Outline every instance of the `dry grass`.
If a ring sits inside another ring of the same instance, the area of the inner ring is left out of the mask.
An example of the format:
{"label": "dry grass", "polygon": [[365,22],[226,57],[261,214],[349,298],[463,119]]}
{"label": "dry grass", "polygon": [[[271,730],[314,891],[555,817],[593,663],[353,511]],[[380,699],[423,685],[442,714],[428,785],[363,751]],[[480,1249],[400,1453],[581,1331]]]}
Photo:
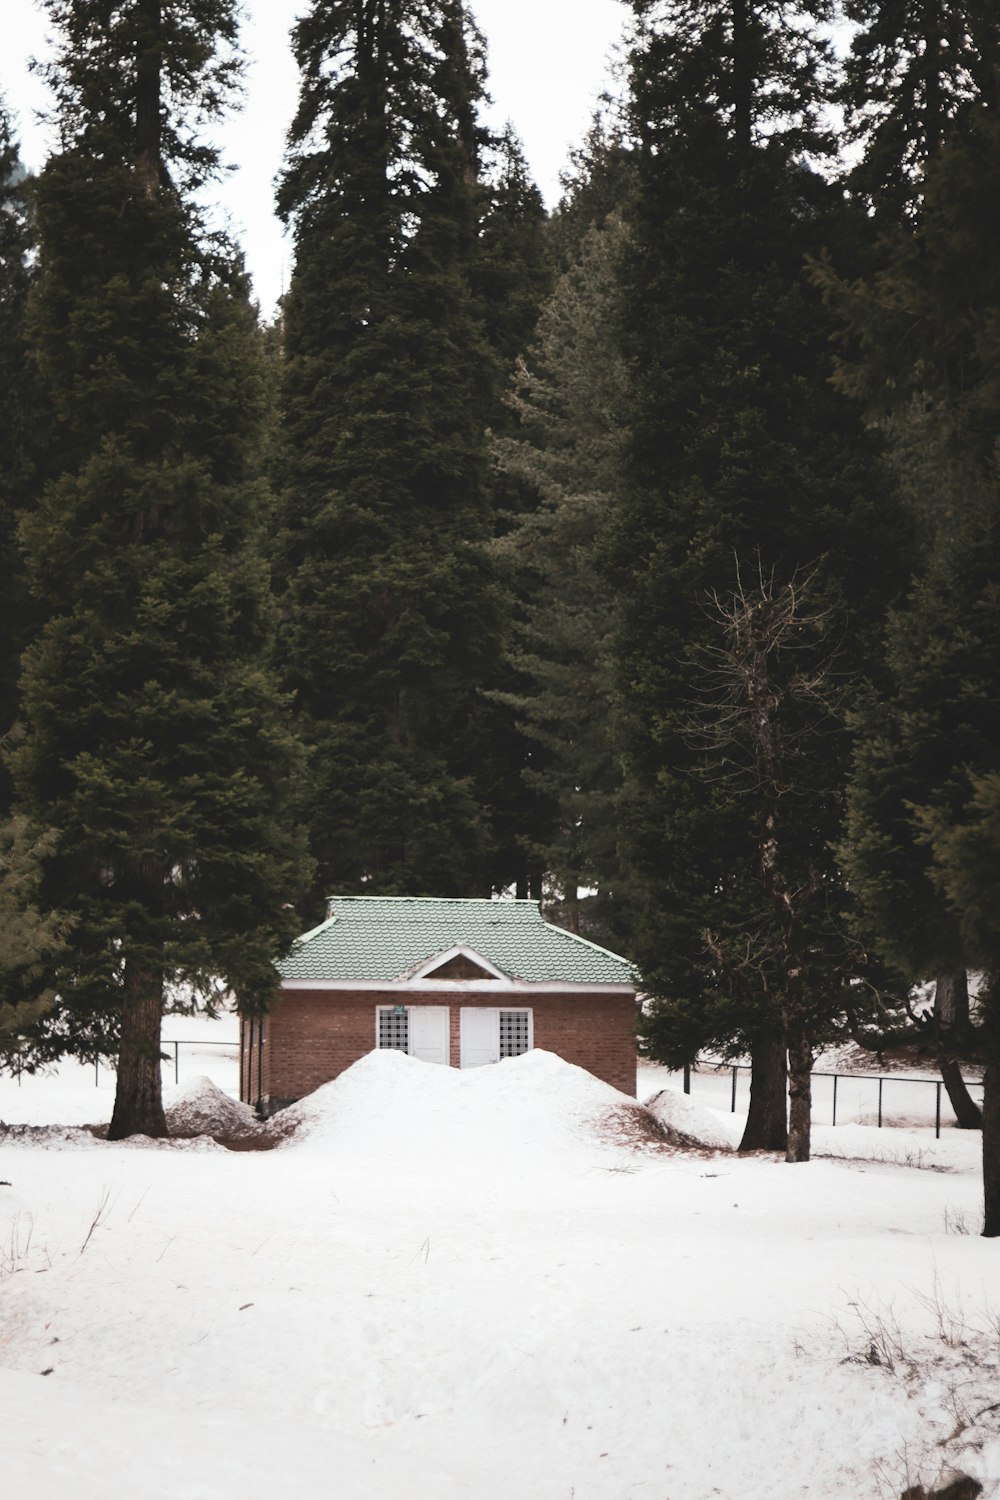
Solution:
{"label": "dry grass", "polygon": [[608,1108],[597,1122],[595,1132],[599,1139],[628,1148],[668,1152],[672,1152],[675,1148],[668,1140],[663,1128],[654,1116],[640,1104],[625,1103]]}

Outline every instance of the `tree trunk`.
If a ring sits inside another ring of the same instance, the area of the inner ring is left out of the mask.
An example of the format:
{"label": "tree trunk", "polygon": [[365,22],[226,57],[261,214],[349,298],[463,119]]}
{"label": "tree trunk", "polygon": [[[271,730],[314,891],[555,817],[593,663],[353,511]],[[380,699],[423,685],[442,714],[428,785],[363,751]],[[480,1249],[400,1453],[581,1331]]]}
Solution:
{"label": "tree trunk", "polygon": [[984,1094],[982,1117],[983,1147],[984,1220],[983,1235],[987,1237],[1000,1237],[1000,974],[990,974],[987,992],[982,1039],[985,1047]]}
{"label": "tree trunk", "polygon": [[788,1026],[789,1100],[789,1127],[785,1162],[809,1162],[811,1138],[811,1078],[813,1054],[806,1028],[797,1021]]}
{"label": "tree trunk", "polygon": [[982,1129],[982,1112],[970,1094],[962,1076],[960,1063],[954,1049],[962,1047],[962,1040],[969,1032],[969,1001],[966,971],[962,970],[955,973],[939,975],[936,982],[934,1008],[938,1040],[937,1063],[959,1127],[965,1129]]}
{"label": "tree trunk", "polygon": [[786,1081],[785,1043],[780,1030],[759,1035],[753,1042],[751,1052],[751,1080],[750,1107],[744,1132],[739,1147],[740,1152],[755,1150],[784,1151],[787,1144]]}
{"label": "tree trunk", "polygon": [[977,1130],[983,1127],[983,1115],[981,1109],[969,1093],[962,1074],[959,1062],[952,1058],[939,1054],[938,1059],[938,1067],[959,1128]]}
{"label": "tree trunk", "polygon": [[108,1139],[119,1140],[138,1133],[160,1139],[168,1134],[162,1101],[161,1050],[161,1029],[163,1002],[161,975],[128,961],[126,965],[121,1017],[121,1032],[115,1101]]}
{"label": "tree trunk", "polygon": [[136,172],[143,195],[151,200],[159,194],[162,169],[162,83],[161,0],[140,0],[140,10],[144,22],[136,68]]}
{"label": "tree trunk", "polygon": [[984,1075],[984,1104],[982,1113],[984,1206],[985,1212],[983,1233],[984,1237],[1000,1237],[1000,1058],[997,1054],[1000,1050],[994,1036],[993,1054],[987,1064]]}

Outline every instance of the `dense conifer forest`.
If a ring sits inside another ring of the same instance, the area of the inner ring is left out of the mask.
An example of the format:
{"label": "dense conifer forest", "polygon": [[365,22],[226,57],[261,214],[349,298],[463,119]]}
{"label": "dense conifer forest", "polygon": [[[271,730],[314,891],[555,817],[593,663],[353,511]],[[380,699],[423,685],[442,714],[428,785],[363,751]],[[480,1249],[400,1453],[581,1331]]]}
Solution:
{"label": "dense conifer forest", "polygon": [[[205,210],[221,167],[211,130],[236,101],[242,67],[237,0],[45,0],[57,47],[47,71],[58,144],[35,177],[22,168],[15,122],[0,101],[0,729],[0,1051],[28,1068],[69,1053],[118,1059],[114,1136],[163,1133],[158,1027],[166,1004],[234,1001],[244,1014],[263,1014],[276,996],[273,964],[332,893],[536,897],[555,920],[634,959],[647,997],[639,1040],[651,1058],[681,1066],[701,1052],[752,1058],[754,1090],[743,1146],[809,1160],[810,1072],[818,1049],[847,1038],[873,1049],[918,1039],[936,1057],[961,1125],[983,1128],[987,1235],[1000,1235],[1000,259],[1000,21],[985,0],[633,0],[624,7],[621,88],[568,161],[561,200],[547,213],[514,130],[487,129],[488,48],[464,0],[310,0],[291,35],[301,85],[275,201],[295,245],[290,285],[272,324],[254,306],[241,251]],[[982,1116],[963,1087],[962,1064],[985,1070]]]}

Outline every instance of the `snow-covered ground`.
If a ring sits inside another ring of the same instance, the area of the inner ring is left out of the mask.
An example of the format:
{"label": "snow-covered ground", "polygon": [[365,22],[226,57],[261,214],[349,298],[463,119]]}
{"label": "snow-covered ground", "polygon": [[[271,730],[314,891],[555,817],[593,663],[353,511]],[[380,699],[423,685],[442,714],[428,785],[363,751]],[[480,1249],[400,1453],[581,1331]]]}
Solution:
{"label": "snow-covered ground", "polygon": [[[254,1494],[328,1500],[885,1500],[953,1465],[981,1479],[986,1500],[1000,1500],[1000,1242],[980,1239],[979,1139],[957,1131],[817,1127],[813,1162],[796,1166],[731,1152],[742,1118],[660,1091],[655,1118],[699,1145],[677,1148],[657,1140],[651,1114],[550,1053],[540,1052],[464,1074],[388,1053],[373,1054],[280,1119],[276,1150],[231,1152],[208,1138],[110,1146],[83,1131],[39,1129],[108,1119],[113,1078],[0,1079],[0,1119],[21,1123],[0,1140],[0,1403],[4,1416],[0,1487],[7,1500],[233,1500]],[[233,1058],[206,1046],[200,1074],[167,1095],[175,1122],[238,1116]]]}

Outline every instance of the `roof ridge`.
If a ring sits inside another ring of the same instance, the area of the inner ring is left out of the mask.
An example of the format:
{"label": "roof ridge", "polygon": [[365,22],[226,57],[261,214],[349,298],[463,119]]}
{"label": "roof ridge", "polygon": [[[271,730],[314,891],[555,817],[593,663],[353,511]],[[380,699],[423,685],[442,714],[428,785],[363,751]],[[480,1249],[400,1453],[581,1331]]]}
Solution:
{"label": "roof ridge", "polygon": [[326,898],[328,902],[352,902],[381,903],[396,902],[461,905],[475,905],[498,908],[511,907],[529,907],[538,910],[540,903],[532,898],[459,898],[375,895],[371,896],[349,895],[333,895]]}
{"label": "roof ridge", "polygon": [[311,929],[299,935],[295,940],[294,946],[302,944],[308,941],[336,922],[336,918],[331,914],[322,922]]}

